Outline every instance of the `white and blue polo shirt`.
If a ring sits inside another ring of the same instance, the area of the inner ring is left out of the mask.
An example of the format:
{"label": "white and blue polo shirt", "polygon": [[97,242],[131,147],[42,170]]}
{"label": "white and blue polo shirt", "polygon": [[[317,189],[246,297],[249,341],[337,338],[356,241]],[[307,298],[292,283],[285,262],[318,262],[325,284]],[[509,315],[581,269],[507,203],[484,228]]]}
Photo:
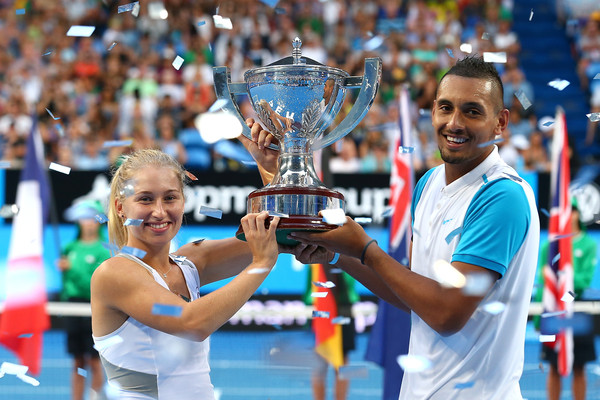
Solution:
{"label": "white and blue polo shirt", "polygon": [[[521,399],[519,380],[523,369],[525,329],[539,250],[539,222],[534,194],[530,186],[509,166],[500,158],[496,147],[485,160],[470,172],[450,184],[446,184],[444,164],[429,171],[418,182],[413,193],[412,210],[413,224],[412,271],[434,279],[433,266],[436,260],[460,261],[498,272],[500,276],[464,327],[457,333],[442,337],[413,312],[409,354],[424,357],[433,364],[426,371],[405,373],[399,399],[461,399],[470,398],[510,400]],[[500,301],[505,307],[504,311],[494,315],[484,310],[484,305]]]}

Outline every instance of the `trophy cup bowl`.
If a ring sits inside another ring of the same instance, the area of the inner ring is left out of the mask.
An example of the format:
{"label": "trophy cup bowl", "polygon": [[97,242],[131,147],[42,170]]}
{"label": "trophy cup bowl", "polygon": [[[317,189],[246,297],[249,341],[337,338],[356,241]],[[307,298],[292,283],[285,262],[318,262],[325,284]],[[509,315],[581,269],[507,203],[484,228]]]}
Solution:
{"label": "trophy cup bowl", "polygon": [[[242,134],[250,138],[250,130],[247,126],[237,104],[235,94],[247,94],[258,119],[264,128],[272,133],[279,143],[278,171],[268,185],[252,192],[248,195],[247,211],[253,213],[268,211],[271,216],[282,216],[277,229],[277,241],[282,244],[294,245],[296,241],[288,238],[289,233],[295,231],[323,231],[333,229],[338,226],[325,223],[319,215],[320,211],[328,209],[345,209],[345,200],[341,193],[327,188],[318,177],[313,164],[313,151],[327,146],[344,137],[363,119],[373,102],[378,89],[381,72],[381,60],[377,58],[366,59],[364,76],[352,77],[346,72],[337,68],[326,66],[301,55],[301,42],[297,37],[293,43],[292,55],[269,65],[248,70],[244,75],[244,83],[232,83],[228,67],[214,67],[215,88],[218,98],[227,100],[222,109],[237,116],[244,128]],[[360,91],[352,108],[343,120],[333,130],[328,130],[343,105],[347,89],[359,87]],[[240,239],[245,240],[241,227],[235,235]]]}

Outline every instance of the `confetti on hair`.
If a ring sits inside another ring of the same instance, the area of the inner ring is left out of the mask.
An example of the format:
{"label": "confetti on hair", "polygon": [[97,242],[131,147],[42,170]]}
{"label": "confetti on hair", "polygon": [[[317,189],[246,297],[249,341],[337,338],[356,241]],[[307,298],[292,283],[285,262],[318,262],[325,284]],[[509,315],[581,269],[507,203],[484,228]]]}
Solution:
{"label": "confetti on hair", "polygon": [[399,153],[404,154],[413,153],[415,149],[414,147],[403,146],[399,146],[398,151]]}
{"label": "confetti on hair", "polygon": [[521,104],[524,110],[527,110],[532,104],[530,100],[528,99],[526,95],[522,89],[520,89],[516,91],[514,95],[515,95]]}
{"label": "confetti on hair", "polygon": [[118,14],[126,12],[134,11],[133,10],[137,4],[138,8],[139,6],[139,1],[137,1],[135,2],[118,6],[118,11],[117,9]]}
{"label": "confetti on hair", "polygon": [[49,115],[54,119],[52,120],[60,120],[60,117],[55,117],[51,111],[47,108],[45,108],[45,109]]}
{"label": "confetti on hair", "polygon": [[1,206],[0,209],[0,217],[3,218],[12,218],[18,214],[19,213],[19,209],[18,205],[14,204],[6,204]]}
{"label": "confetti on hair", "polygon": [[173,67],[177,70],[179,70],[183,64],[184,60],[181,56],[177,55],[172,64]]}
{"label": "confetti on hair", "polygon": [[566,80],[562,79],[556,79],[547,83],[547,85],[556,89],[560,91],[564,90],[566,87],[570,85],[570,82]]}
{"label": "confetti on hair", "polygon": [[322,311],[314,310],[312,312],[312,318],[328,318],[330,317],[330,313],[326,311]]}
{"label": "confetti on hair", "polygon": [[174,305],[166,304],[155,303],[152,308],[152,314],[157,315],[176,317],[180,317],[182,313],[182,307]]}
{"label": "confetti on hair", "polygon": [[337,325],[349,325],[351,322],[351,318],[349,317],[341,316],[337,316],[331,320],[331,323]]}
{"label": "confetti on hair", "polygon": [[493,301],[495,302],[490,302],[483,305],[482,308],[485,311],[493,315],[495,315],[499,314],[505,310],[506,306],[505,304],[498,301]]}
{"label": "confetti on hair", "polygon": [[476,147],[481,148],[482,148],[495,144],[500,143],[504,141],[504,138],[500,138],[502,137],[495,139],[487,142],[481,143]]}
{"label": "confetti on hair", "polygon": [[507,61],[507,57],[506,52],[484,52],[483,55],[484,62],[497,63],[506,63]]}
{"label": "confetti on hair", "polygon": [[329,281],[323,282],[315,281],[311,282],[317,287],[326,288],[332,288],[336,286],[333,282]]}
{"label": "confetti on hair", "polygon": [[329,292],[311,292],[311,297],[318,298],[323,298],[327,297],[328,293]]}
{"label": "confetti on hair", "polygon": [[232,25],[230,18],[225,18],[219,15],[213,15],[213,19],[215,27],[221,29],[231,30],[233,28]]}
{"label": "confetti on hair", "polygon": [[449,245],[451,241],[452,241],[454,237],[459,235],[462,234],[463,230],[463,228],[462,227],[458,227],[452,231],[446,236],[445,240]]}
{"label": "confetti on hair", "polygon": [[200,214],[205,215],[212,218],[221,219],[223,214],[222,210],[202,205],[201,206],[199,212]]}
{"label": "confetti on hair", "polygon": [[326,209],[321,211],[321,215],[324,222],[328,224],[341,226],[346,223],[346,216],[343,209],[339,208],[334,209]]}
{"label": "confetti on hair", "polygon": [[51,162],[49,168],[51,170],[53,170],[67,175],[70,174],[71,169],[70,167],[61,165],[57,163]]}
{"label": "confetti on hair", "polygon": [[128,246],[124,246],[120,249],[122,253],[131,255],[140,259],[142,259],[146,254],[146,252],[140,249],[134,247]]}
{"label": "confetti on hair", "polygon": [[87,370],[86,370],[82,368],[77,368],[77,371],[78,375],[85,377],[87,377],[88,373],[87,375]]}
{"label": "confetti on hair", "polygon": [[95,30],[95,26],[90,26],[75,25],[71,26],[67,33],[67,36],[78,37],[90,37],[93,33]]}
{"label": "confetti on hair", "polygon": [[124,147],[131,146],[133,141],[132,139],[127,139],[129,140],[111,140],[103,142],[103,148],[122,147]]}
{"label": "confetti on hair", "polygon": [[410,373],[421,372],[431,368],[432,364],[430,360],[422,356],[412,355],[401,355],[396,358],[398,364],[406,373]]}
{"label": "confetti on hair", "polygon": [[357,217],[353,219],[358,223],[361,224],[368,224],[372,223],[372,218],[368,217]]}
{"label": "confetti on hair", "polygon": [[199,179],[196,176],[189,171],[187,170],[185,170],[185,173],[188,178],[193,181],[197,181]]}
{"label": "confetti on hair", "polygon": [[592,122],[596,122],[600,121],[600,112],[596,113],[590,113],[585,115],[589,118],[589,120]]}
{"label": "confetti on hair", "polygon": [[125,226],[140,226],[143,222],[145,220],[141,219],[137,219],[127,218],[125,222],[122,224]]}

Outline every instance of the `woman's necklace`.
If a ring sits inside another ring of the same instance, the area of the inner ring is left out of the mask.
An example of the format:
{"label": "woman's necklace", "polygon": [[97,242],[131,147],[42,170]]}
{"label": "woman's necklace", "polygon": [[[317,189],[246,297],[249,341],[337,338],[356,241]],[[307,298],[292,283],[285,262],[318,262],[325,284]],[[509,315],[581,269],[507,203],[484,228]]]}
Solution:
{"label": "woman's necklace", "polygon": [[160,274],[164,277],[162,278],[167,278],[167,274],[171,271],[173,265],[174,264],[170,263],[170,267],[168,271],[164,273],[162,273]]}

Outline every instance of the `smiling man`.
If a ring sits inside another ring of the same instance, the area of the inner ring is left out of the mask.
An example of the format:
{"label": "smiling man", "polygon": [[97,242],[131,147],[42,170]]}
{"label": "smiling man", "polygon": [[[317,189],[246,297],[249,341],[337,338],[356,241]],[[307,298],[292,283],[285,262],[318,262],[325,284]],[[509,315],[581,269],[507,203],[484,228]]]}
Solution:
{"label": "smiling man", "polygon": [[[381,298],[411,313],[411,335],[409,355],[428,360],[429,368],[404,375],[399,399],[463,399],[468,398],[508,400],[522,399],[519,382],[523,367],[525,330],[539,247],[539,222],[533,191],[499,156],[493,140],[507,128],[509,112],[503,105],[503,87],[495,67],[474,55],[458,61],[443,77],[438,88],[432,114],[432,121],[444,164],[427,172],[415,186],[411,208],[413,233],[409,265],[404,267],[384,252],[351,217],[343,226],[325,233],[296,233],[292,236],[303,243],[290,250],[302,263],[326,262],[336,258],[334,252],[341,253],[337,264]],[[443,272],[437,268],[449,264],[465,278],[466,285],[448,286]]]}

